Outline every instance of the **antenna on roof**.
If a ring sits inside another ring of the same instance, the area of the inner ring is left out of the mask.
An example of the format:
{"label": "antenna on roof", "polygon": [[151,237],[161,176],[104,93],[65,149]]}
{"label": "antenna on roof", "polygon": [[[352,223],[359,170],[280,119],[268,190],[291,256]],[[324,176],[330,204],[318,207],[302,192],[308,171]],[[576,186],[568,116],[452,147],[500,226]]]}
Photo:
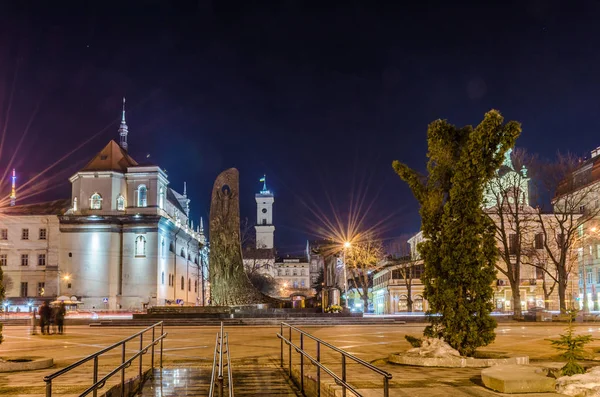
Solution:
{"label": "antenna on roof", "polygon": [[127,151],[128,149],[127,137],[128,135],[128,127],[126,123],[125,114],[125,104],[126,100],[124,96],[123,98],[122,113],[122,117],[120,125],[118,131],[120,135],[120,145],[123,149]]}

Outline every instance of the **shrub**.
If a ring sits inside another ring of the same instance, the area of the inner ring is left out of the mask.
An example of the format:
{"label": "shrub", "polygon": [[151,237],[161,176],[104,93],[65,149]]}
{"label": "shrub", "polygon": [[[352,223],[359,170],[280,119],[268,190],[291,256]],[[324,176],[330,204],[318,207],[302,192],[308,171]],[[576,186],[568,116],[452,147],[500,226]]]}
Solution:
{"label": "shrub", "polygon": [[413,348],[418,348],[422,346],[422,339],[409,335],[405,335],[405,338],[408,342]]}
{"label": "shrub", "polygon": [[585,370],[577,361],[585,358],[584,346],[593,340],[592,335],[574,335],[574,322],[577,315],[577,310],[571,310],[567,312],[569,319],[565,334],[561,334],[559,339],[550,340],[553,346],[561,352],[560,357],[567,360],[567,362],[561,369],[562,376],[571,376],[577,374],[581,374],[585,373]]}

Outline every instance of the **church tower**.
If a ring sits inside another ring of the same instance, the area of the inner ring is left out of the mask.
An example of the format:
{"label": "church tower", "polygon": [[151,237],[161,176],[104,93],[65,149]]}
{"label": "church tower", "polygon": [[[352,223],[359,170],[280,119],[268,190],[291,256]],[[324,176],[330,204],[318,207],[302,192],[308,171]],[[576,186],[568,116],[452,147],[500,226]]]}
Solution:
{"label": "church tower", "polygon": [[128,127],[126,123],[125,116],[125,97],[123,97],[122,117],[119,129],[118,130],[120,137],[120,145],[123,149],[127,151],[128,149],[127,137],[128,135]]}
{"label": "church tower", "polygon": [[275,228],[273,225],[273,210],[274,196],[271,191],[267,189],[266,182],[266,176],[263,176],[260,180],[263,184],[263,188],[255,197],[257,205],[257,223],[255,227],[256,233],[256,249],[274,249],[274,232]]}

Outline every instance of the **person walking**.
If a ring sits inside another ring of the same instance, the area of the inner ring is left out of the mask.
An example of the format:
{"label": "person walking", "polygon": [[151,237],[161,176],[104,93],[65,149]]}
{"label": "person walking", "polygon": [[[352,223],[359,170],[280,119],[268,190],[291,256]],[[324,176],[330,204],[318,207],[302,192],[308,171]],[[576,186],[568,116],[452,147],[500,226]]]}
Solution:
{"label": "person walking", "polygon": [[41,330],[42,334],[49,334],[50,332],[50,320],[52,313],[51,309],[47,301],[44,301],[40,308],[39,312],[40,316],[40,322]]}
{"label": "person walking", "polygon": [[57,309],[56,316],[56,324],[58,328],[58,334],[63,334],[64,332],[64,323],[66,312],[66,310],[64,302],[60,302],[60,304]]}

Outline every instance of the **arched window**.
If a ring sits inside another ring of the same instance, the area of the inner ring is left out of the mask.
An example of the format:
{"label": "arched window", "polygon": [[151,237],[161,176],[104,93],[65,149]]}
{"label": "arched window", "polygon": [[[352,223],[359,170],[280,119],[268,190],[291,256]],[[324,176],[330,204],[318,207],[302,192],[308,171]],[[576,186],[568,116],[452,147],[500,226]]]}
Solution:
{"label": "arched window", "polygon": [[138,186],[138,201],[137,206],[140,207],[146,207],[147,205],[147,190],[146,186],[142,184]]}
{"label": "arched window", "polygon": [[184,290],[185,282],[183,275],[181,278],[181,290]]}
{"label": "arched window", "polygon": [[181,257],[185,258],[185,253],[183,248],[182,247],[180,254]]}
{"label": "arched window", "polygon": [[188,292],[191,292],[191,279],[188,279]]}
{"label": "arched window", "polygon": [[135,256],[137,257],[141,257],[145,256],[145,251],[146,239],[142,236],[138,236],[135,241]]}
{"label": "arched window", "polygon": [[198,285],[198,280],[195,280],[194,287],[194,292],[197,293]]}
{"label": "arched window", "polygon": [[169,245],[169,251],[173,253],[174,253],[174,245],[172,241]]}
{"label": "arched window", "polygon": [[191,256],[188,252],[187,260],[190,261],[191,261]]}
{"label": "arched window", "polygon": [[120,194],[117,198],[117,210],[120,211],[124,211],[125,209],[125,200],[123,196],[121,195]]}
{"label": "arched window", "polygon": [[159,190],[159,207],[160,209],[164,209],[164,189],[162,186]]}
{"label": "arched window", "polygon": [[164,270],[161,274],[161,284],[164,285],[165,277]]}
{"label": "arched window", "polygon": [[77,197],[74,197],[73,202],[73,211],[78,211],[78,202]]}
{"label": "arched window", "polygon": [[98,210],[102,209],[102,198],[99,193],[95,193],[91,196],[90,201],[90,208],[93,210]]}

